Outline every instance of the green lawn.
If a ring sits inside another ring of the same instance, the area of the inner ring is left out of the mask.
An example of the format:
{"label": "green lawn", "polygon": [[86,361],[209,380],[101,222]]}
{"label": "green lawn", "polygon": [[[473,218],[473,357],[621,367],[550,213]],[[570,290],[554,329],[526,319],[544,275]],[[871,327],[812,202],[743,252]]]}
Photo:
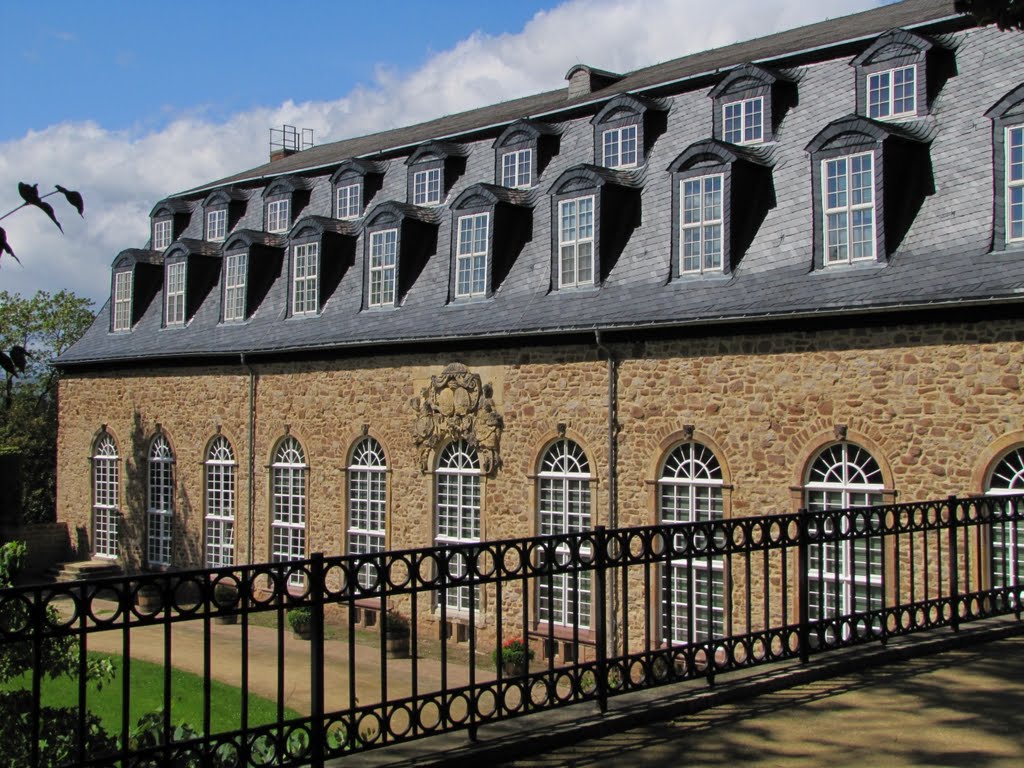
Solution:
{"label": "green lawn", "polygon": [[[163,666],[133,659],[131,666],[131,699],[130,727],[134,726],[143,714],[156,711],[163,706]],[[89,654],[93,657],[110,659],[115,669],[114,678],[99,689],[93,682],[88,685],[87,708],[100,717],[106,730],[116,737],[121,731],[122,703],[122,657],[103,654]],[[203,730],[203,680],[200,676],[174,669],[171,675],[171,721],[173,726],[186,721],[197,730]],[[231,731],[240,727],[242,697],[240,689],[217,681],[211,681],[211,732]],[[55,679],[44,679],[42,685],[42,706],[76,706],[78,699],[77,678],[61,677]],[[276,704],[266,699],[250,694],[249,701],[249,725],[260,725],[277,721]],[[31,687],[31,679],[27,674],[3,684],[0,688],[9,690]],[[286,719],[299,716],[287,707],[284,713]]]}

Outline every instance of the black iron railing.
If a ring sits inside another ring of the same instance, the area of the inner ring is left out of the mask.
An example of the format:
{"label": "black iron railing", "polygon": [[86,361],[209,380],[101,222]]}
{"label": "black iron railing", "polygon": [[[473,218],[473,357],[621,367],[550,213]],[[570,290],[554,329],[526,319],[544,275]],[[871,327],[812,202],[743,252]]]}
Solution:
{"label": "black iron railing", "polygon": [[[322,765],[323,760],[448,731],[477,728],[496,721],[590,700],[603,708],[614,695],[792,659],[807,660],[812,654],[1011,613],[1021,618],[1022,496],[972,498],[621,529],[341,557],[314,556],[309,560],[0,590],[0,653],[30,653],[35,663],[24,693],[32,708],[27,724],[33,745],[43,736],[42,672],[50,643],[70,643],[80,675],[74,721],[68,765]],[[121,659],[120,718],[104,753],[88,749],[91,722],[85,678],[91,650],[110,649]],[[148,656],[162,665],[162,707],[140,726],[132,680],[133,660]],[[214,679],[240,686],[238,728],[217,730],[210,706]],[[201,717],[184,728],[174,715],[176,695],[202,697]],[[202,681],[202,690],[174,691],[173,667],[194,667]],[[308,609],[309,644],[291,638],[286,626],[297,608]],[[260,692],[274,702],[273,716],[254,721],[247,694]],[[41,760],[38,745],[31,750],[29,766]]]}

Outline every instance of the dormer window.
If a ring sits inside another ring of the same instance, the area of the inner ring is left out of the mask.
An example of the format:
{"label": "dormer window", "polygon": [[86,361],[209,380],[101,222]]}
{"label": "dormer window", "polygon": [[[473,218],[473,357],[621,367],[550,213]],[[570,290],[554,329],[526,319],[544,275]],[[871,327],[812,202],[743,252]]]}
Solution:
{"label": "dormer window", "polygon": [[337,287],[345,270],[353,263],[358,229],[349,222],[321,216],[309,216],[297,221],[289,235],[289,312],[290,316],[317,315]]}
{"label": "dormer window", "polygon": [[289,229],[291,222],[291,200],[286,198],[269,201],[266,208],[266,230],[270,233],[280,233],[285,232]]}
{"label": "dormer window", "polygon": [[219,208],[207,212],[206,225],[206,240],[214,242],[219,242],[225,239],[227,232],[227,226],[228,212],[226,208]]}
{"label": "dormer window", "polygon": [[331,177],[331,183],[334,190],[334,215],[336,219],[347,220],[361,217],[372,199],[382,186],[385,168],[385,164],[356,159],[348,159],[342,163]]}
{"label": "dormer window", "polygon": [[285,241],[281,237],[260,231],[242,229],[230,234],[222,246],[223,258],[223,278],[221,282],[221,321],[226,322],[242,322],[248,319],[261,305],[271,288],[281,275]]}
{"label": "dormer window", "polygon": [[722,253],[723,207],[722,202],[723,174],[716,173],[681,180],[679,193],[682,201],[681,218],[679,274],[702,274],[706,272],[720,272],[722,268]]}
{"label": "dormer window", "polygon": [[182,261],[166,264],[166,285],[165,294],[166,298],[165,315],[165,325],[182,325],[185,320],[186,263]]}
{"label": "dormer window", "polygon": [[154,250],[162,251],[167,248],[173,240],[173,226],[171,218],[164,218],[153,222],[152,246]]}
{"label": "dormer window", "polygon": [[152,224],[151,233],[150,249],[154,251],[163,251],[185,232],[191,217],[191,207],[189,203],[180,199],[168,199],[160,202],[154,207],[150,214]]}
{"label": "dormer window", "polygon": [[204,218],[204,240],[211,242],[223,242],[242,217],[244,213],[248,198],[245,192],[229,187],[214,190],[203,202]]}
{"label": "dormer window", "polygon": [[394,305],[397,281],[398,229],[385,229],[370,233],[370,237],[368,307],[377,308]]}
{"label": "dormer window", "polygon": [[595,163],[604,167],[614,169],[626,169],[643,165],[656,138],[664,131],[666,107],[660,103],[644,98],[624,94],[611,99],[592,121],[595,133]]}
{"label": "dormer window", "polygon": [[946,78],[953,74],[953,58],[951,52],[929,38],[895,28],[883,34],[850,64],[855,67],[857,80],[857,113],[875,120],[904,120],[927,115],[932,101],[939,91]]}
{"label": "dormer window", "polygon": [[828,125],[806,146],[812,161],[815,220],[815,268],[822,268],[863,263],[883,263],[896,250],[926,196],[933,188],[928,147],[919,137],[896,126],[851,115]]}
{"label": "dormer window", "polygon": [[995,250],[1024,246],[1024,83],[1013,89],[985,113],[993,122],[992,135],[994,168],[994,214],[993,229]]}
{"label": "dormer window", "polygon": [[361,185],[357,183],[343,186],[337,188],[336,195],[336,217],[340,219],[351,219],[359,217],[363,211],[362,202]]}
{"label": "dormer window", "polygon": [[114,299],[113,304],[114,308],[113,323],[112,327],[113,331],[129,331],[132,326],[132,298],[133,276],[131,271],[127,270],[114,273]]}
{"label": "dormer window", "polygon": [[494,143],[495,155],[495,182],[506,188],[515,189],[528,189],[534,185],[553,156],[557,153],[558,135],[554,128],[546,124],[530,120],[519,120],[507,127]]}
{"label": "dormer window", "polygon": [[458,219],[458,232],[456,266],[456,279],[455,294],[456,298],[468,298],[485,295],[486,289],[486,280],[488,264],[488,239],[490,216],[488,212],[463,216]]}
{"label": "dormer window", "polygon": [[785,113],[796,101],[796,85],[778,72],[758,65],[746,64],[731,70],[709,94],[713,102],[713,138],[735,145],[752,145],[774,140],[775,132]]}
{"label": "dormer window", "polygon": [[416,150],[406,162],[409,168],[407,200],[415,206],[429,206],[440,205],[445,199],[455,182],[465,170],[467,150],[461,146],[444,142],[429,142]]}
{"label": "dormer window", "polygon": [[363,305],[365,309],[384,309],[400,305],[422,271],[430,257],[437,252],[437,213],[394,201],[387,201],[378,205],[367,215],[364,229],[365,261],[363,293]]}
{"label": "dormer window", "polygon": [[242,251],[226,254],[224,265],[224,299],[223,320],[228,321],[240,321],[246,318],[246,285],[248,270],[248,252]]}
{"label": "dormer window", "polygon": [[292,315],[316,313],[319,308],[319,243],[314,242],[293,246]]}
{"label": "dormer window", "polygon": [[558,288],[591,286],[594,284],[595,208],[595,199],[594,194],[558,201],[558,256],[559,260],[558,281]]}

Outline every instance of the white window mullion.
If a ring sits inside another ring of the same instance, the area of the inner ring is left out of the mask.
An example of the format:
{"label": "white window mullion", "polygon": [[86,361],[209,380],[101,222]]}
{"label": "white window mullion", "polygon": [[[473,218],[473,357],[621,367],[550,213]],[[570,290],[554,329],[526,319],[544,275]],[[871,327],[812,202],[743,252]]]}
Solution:
{"label": "white window mullion", "polygon": [[824,241],[824,263],[828,265],[875,259],[876,253],[874,177],[873,153],[862,153],[822,161],[822,198]]}
{"label": "white window mullion", "polygon": [[489,213],[462,216],[458,221],[458,235],[456,261],[456,285],[455,294],[459,299],[485,295],[488,254],[488,235]]}
{"label": "white window mullion", "polygon": [[130,330],[132,323],[132,315],[131,311],[132,301],[133,275],[131,271],[123,271],[115,273],[114,300],[114,310],[113,331],[119,331]]}
{"label": "white window mullion", "polygon": [[293,315],[316,313],[319,308],[318,284],[319,276],[319,244],[314,242],[293,246]]}
{"label": "white window mullion", "polygon": [[681,274],[697,274],[722,270],[723,214],[722,195],[723,177],[722,173],[700,177],[680,180],[680,259],[679,270]]}
{"label": "white window mullion", "polygon": [[1005,140],[1006,166],[1006,241],[1011,242],[1024,242],[1024,125],[1006,128]]}
{"label": "white window mullion", "polygon": [[590,285],[594,284],[594,237],[595,233],[594,214],[594,196],[559,201],[559,287],[563,288]]}
{"label": "white window mullion", "polygon": [[372,232],[370,238],[370,253],[368,299],[368,306],[373,307],[391,306],[395,303],[397,268],[397,243],[398,233],[397,228]]}

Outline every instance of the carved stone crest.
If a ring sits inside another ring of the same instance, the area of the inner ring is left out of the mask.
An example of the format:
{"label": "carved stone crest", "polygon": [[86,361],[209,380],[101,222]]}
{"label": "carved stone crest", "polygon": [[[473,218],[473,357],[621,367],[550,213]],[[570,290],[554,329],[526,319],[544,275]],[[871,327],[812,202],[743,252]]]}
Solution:
{"label": "carved stone crest", "polygon": [[430,384],[422,390],[421,397],[412,402],[418,414],[414,426],[414,441],[419,451],[422,471],[427,472],[430,452],[445,442],[462,439],[477,450],[482,473],[490,475],[501,466],[500,441],[503,424],[503,418],[496,412],[491,384],[483,384],[479,375],[471,372],[461,363],[451,363],[438,375],[432,376]]}

